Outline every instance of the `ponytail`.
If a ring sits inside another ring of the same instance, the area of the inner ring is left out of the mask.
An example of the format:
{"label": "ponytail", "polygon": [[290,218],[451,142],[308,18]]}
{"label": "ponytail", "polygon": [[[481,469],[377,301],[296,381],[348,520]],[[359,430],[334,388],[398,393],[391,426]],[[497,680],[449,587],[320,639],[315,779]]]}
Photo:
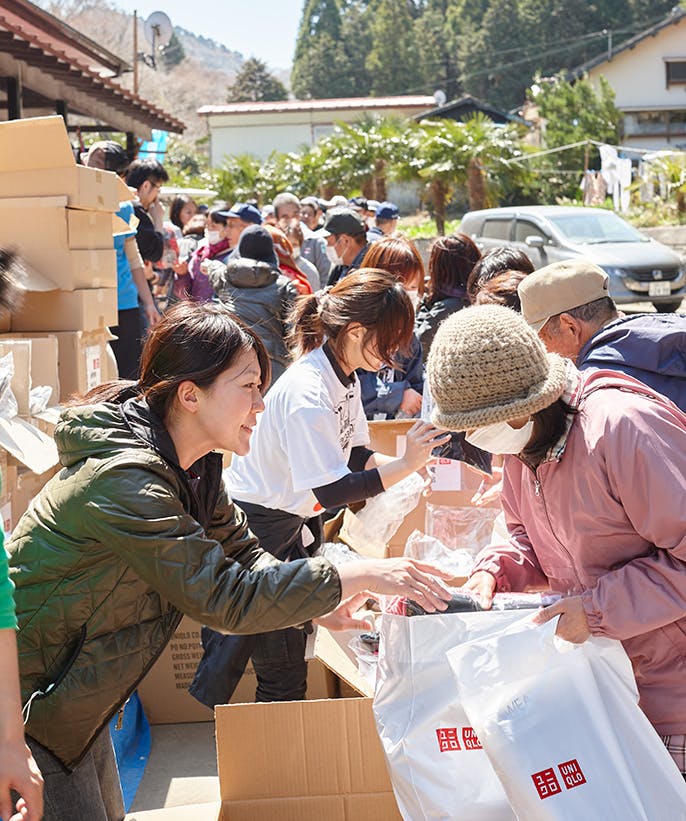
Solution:
{"label": "ponytail", "polygon": [[325,337],[325,332],[321,317],[321,310],[323,302],[326,298],[326,291],[322,290],[312,294],[301,295],[297,298],[289,320],[291,329],[287,337],[287,343],[292,352],[294,358],[298,358],[322,345]]}

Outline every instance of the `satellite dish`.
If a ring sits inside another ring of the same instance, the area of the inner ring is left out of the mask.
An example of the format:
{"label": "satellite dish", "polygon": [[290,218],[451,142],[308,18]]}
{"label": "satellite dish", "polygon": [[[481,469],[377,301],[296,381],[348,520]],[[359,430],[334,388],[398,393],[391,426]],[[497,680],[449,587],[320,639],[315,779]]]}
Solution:
{"label": "satellite dish", "polygon": [[146,39],[152,46],[152,51],[154,56],[155,51],[169,44],[173,35],[173,27],[170,19],[167,14],[161,11],[155,11],[149,15],[144,24],[144,35]]}
{"label": "satellite dish", "polygon": [[437,107],[442,107],[447,102],[447,97],[444,91],[439,89],[434,92],[433,97],[435,101]]}

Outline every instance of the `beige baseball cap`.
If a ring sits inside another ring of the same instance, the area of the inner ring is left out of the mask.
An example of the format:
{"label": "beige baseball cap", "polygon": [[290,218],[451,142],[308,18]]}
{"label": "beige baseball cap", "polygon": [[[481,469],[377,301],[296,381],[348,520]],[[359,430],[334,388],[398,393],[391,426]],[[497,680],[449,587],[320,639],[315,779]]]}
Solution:
{"label": "beige baseball cap", "polygon": [[537,270],[525,277],[519,285],[518,290],[523,315],[527,323],[538,332],[551,317],[601,298],[609,296],[607,272],[588,260],[580,258],[554,263]]}

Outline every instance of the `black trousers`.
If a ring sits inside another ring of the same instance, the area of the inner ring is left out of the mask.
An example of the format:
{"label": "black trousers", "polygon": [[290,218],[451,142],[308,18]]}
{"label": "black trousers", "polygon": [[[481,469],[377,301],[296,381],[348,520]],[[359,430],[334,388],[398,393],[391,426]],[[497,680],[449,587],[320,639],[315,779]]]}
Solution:
{"label": "black trousers", "polygon": [[[306,634],[304,629],[293,628],[246,636],[226,635],[203,626],[201,635],[204,652],[189,691],[197,700],[209,707],[228,702],[245,670],[248,661],[252,659],[257,679],[256,702],[303,700],[307,687],[307,664],[305,657]],[[258,505],[236,501],[246,514],[250,528],[260,541],[260,545],[279,559],[288,560],[309,557],[321,544],[321,518],[306,519],[281,511],[268,509]],[[302,542],[302,530],[306,523],[315,537],[314,543],[305,549]]]}
{"label": "black trousers", "polygon": [[109,329],[118,338],[110,343],[117,363],[120,378],[134,380],[138,378],[140,359],[142,347],[142,331],[139,307],[128,309],[118,311],[118,325]]}

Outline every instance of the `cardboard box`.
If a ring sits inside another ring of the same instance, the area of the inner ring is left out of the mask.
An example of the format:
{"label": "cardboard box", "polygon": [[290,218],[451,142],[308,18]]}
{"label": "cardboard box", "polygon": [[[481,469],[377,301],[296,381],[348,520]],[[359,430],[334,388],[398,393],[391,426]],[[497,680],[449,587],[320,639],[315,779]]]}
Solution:
{"label": "cardboard box", "polygon": [[221,811],[221,804],[217,802],[163,808],[152,810],[132,812],[126,815],[124,821],[218,821]]}
{"label": "cardboard box", "polygon": [[[116,253],[113,248],[112,213],[79,210],[67,208],[67,197],[20,197],[0,200],[0,246],[14,247],[25,263],[42,273],[62,289],[117,287]],[[36,225],[40,225],[40,235],[36,237]]]}
{"label": "cardboard box", "polygon": [[13,487],[10,488],[11,521],[11,528],[15,527],[21,517],[26,511],[31,501],[57,472],[60,466],[56,465],[39,475],[34,473],[27,469],[18,469],[14,481]]}
{"label": "cardboard box", "polygon": [[21,418],[5,419],[0,417],[0,448],[6,451],[8,455],[8,464],[27,467],[31,471],[38,475],[42,474],[59,463],[58,453],[54,440],[42,432],[38,428]]}
{"label": "cardboard box", "polygon": [[[171,640],[153,667],[139,686],[138,692],[148,720],[152,724],[181,723],[213,721],[213,711],[200,703],[186,691],[193,680],[197,666],[203,654],[200,638],[201,626],[188,617],[184,617]],[[334,680],[326,667],[317,661],[308,662],[308,688],[306,698],[318,699],[331,697],[335,692]],[[254,670],[250,664],[231,698],[231,703],[253,702],[255,697],[256,679]]]}
{"label": "cardboard box", "polygon": [[0,344],[0,357],[4,357],[11,353],[13,364],[13,374],[11,382],[11,389],[17,402],[19,416],[28,416],[31,385],[31,341],[26,339],[1,339]]}
{"label": "cardboard box", "polygon": [[[30,336],[31,340],[39,338],[52,338],[56,340],[57,352],[58,393],[52,403],[65,402],[74,394],[84,394],[101,383],[118,378],[116,374],[112,376],[108,357],[111,350],[108,344],[109,340],[114,338],[106,327],[91,331],[75,331],[35,334]],[[21,337],[28,337],[28,334],[16,334]]]}
{"label": "cardboard box", "polygon": [[15,375],[11,386],[19,406],[19,416],[30,416],[29,402],[31,389],[40,386],[51,387],[50,405],[59,402],[60,388],[58,374],[58,342],[54,335],[46,334],[42,336],[14,336],[10,335],[0,336],[0,357],[9,351],[13,353],[15,368]]}
{"label": "cardboard box", "polygon": [[222,821],[392,821],[401,818],[394,798],[383,751],[374,723],[371,698],[258,704],[222,705],[215,710]]}
{"label": "cardboard box", "polygon": [[12,314],[11,323],[11,332],[63,331],[93,330],[117,325],[118,321],[116,288],[110,289],[82,289],[70,291],[27,291],[21,308]]}
{"label": "cardboard box", "polygon": [[[460,462],[452,462],[449,467],[453,486],[460,489],[446,490],[433,490],[427,495],[421,497],[418,506],[406,516],[395,535],[390,540],[384,555],[393,557],[402,556],[407,539],[414,530],[426,531],[426,503],[449,506],[469,506],[472,497],[481,484],[482,478],[479,472]],[[408,420],[369,421],[370,439],[370,446],[373,450],[393,456],[400,456],[404,450],[404,439],[408,430],[417,420]],[[377,558],[379,552],[371,550],[364,544],[350,544],[345,518],[339,534],[340,539],[364,555]],[[346,510],[346,518],[349,522],[353,514]]]}
{"label": "cardboard box", "polygon": [[19,119],[0,123],[0,197],[16,197],[18,191],[24,196],[67,196],[69,206],[82,209],[104,210],[113,212],[118,210],[120,197],[122,191],[116,174],[77,165],[62,116]]}

